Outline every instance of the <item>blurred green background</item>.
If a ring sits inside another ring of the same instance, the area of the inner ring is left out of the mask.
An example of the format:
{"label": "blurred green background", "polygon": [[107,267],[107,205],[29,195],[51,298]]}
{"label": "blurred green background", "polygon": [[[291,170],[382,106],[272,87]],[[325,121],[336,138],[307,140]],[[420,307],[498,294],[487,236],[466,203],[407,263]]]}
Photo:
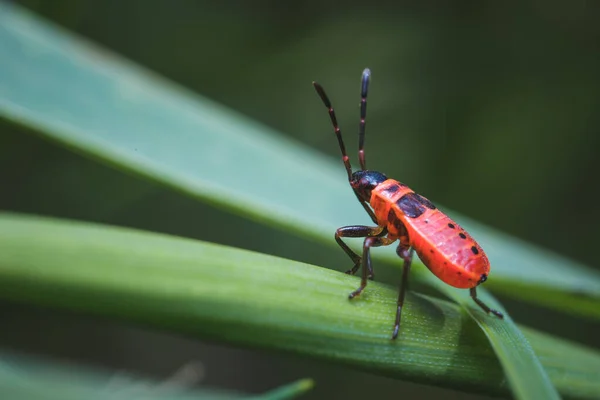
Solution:
{"label": "blurred green background", "polygon": [[[15,1],[43,16],[189,88],[279,130],[302,144],[339,158],[339,152],[325,111],[310,84],[313,79],[323,84],[335,106],[349,148],[353,154],[357,132],[360,73],[367,65],[373,72],[367,119],[367,158],[369,167],[387,173],[439,203],[501,230],[596,267],[596,244],[600,238],[600,209],[597,205],[600,129],[600,5],[585,1],[498,3],[375,2],[340,5],[313,1],[287,3],[271,1],[238,2],[174,1],[39,1]],[[139,179],[121,173],[29,135],[6,123],[0,123],[0,208],[128,226],[218,242],[323,265],[347,265],[345,254],[235,217]],[[335,396],[353,398],[377,389],[382,398],[425,398],[443,395],[448,398],[479,398],[473,395],[390,380],[290,357],[233,349],[95,319],[1,303],[4,328],[0,333],[0,345],[164,377],[191,359],[204,363],[206,375],[201,383],[256,392],[305,375],[318,379],[313,398]],[[600,329],[594,323],[502,299],[516,320],[599,348]],[[396,270],[378,274],[378,278],[398,281]],[[209,233],[203,226],[214,225]]]}

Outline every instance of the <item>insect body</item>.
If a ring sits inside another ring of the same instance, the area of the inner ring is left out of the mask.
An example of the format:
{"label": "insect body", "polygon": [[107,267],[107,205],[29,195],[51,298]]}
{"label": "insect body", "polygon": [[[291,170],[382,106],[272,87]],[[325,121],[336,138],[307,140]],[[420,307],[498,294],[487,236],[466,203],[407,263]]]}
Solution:
{"label": "insect body", "polygon": [[399,239],[401,245],[413,247],[421,259],[438,278],[454,287],[463,288],[469,288],[486,279],[490,268],[488,259],[479,245],[455,222],[439,210],[428,200],[401,183],[392,179],[388,179],[375,187],[370,197],[370,204],[374,211],[379,226],[385,226],[388,232],[387,237],[393,239]]}
{"label": "insect body", "polygon": [[[354,275],[362,265],[362,277],[360,287],[348,295],[350,299],[359,295],[374,276],[370,255],[370,248],[389,245],[399,240],[396,252],[404,261],[403,272],[397,304],[397,310],[392,339],[396,338],[399,330],[401,315],[412,258],[415,251],[424,264],[440,279],[451,286],[468,289],[473,300],[486,312],[503,319],[502,313],[490,308],[477,298],[476,287],[487,280],[490,268],[490,263],[483,250],[466,231],[437,208],[427,199],[396,180],[389,179],[381,172],[366,170],[364,144],[368,86],[370,79],[370,69],[365,69],[362,76],[359,134],[359,159],[361,170],[353,172],[348,157],[334,110],[322,87],[317,82],[312,83],[328,110],[338,141],[349,182],[357,198],[371,218],[375,226],[356,225],[339,228],[335,234],[335,240],[353,261],[354,265],[347,273]],[[344,237],[364,237],[362,257],[352,251],[342,239]]]}

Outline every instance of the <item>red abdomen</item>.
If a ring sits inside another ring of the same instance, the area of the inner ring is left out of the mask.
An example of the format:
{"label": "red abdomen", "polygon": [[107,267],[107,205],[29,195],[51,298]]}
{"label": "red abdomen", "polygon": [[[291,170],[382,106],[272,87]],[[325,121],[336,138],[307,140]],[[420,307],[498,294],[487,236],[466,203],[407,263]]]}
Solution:
{"label": "red abdomen", "polygon": [[407,228],[411,244],[423,262],[438,278],[452,286],[460,288],[468,288],[475,287],[482,279],[486,279],[490,269],[490,263],[483,250],[468,233],[441,211],[435,209],[423,214],[423,218],[414,219],[406,221]]}
{"label": "red abdomen", "polygon": [[490,269],[489,261],[483,250],[468,233],[446,215],[437,209],[430,201],[416,193],[406,186],[394,180],[388,179],[373,190],[370,203],[374,210],[380,225],[387,226],[390,238],[399,238],[402,244],[413,247],[421,260],[439,279],[452,286],[459,288],[473,288],[481,281],[486,279]]}

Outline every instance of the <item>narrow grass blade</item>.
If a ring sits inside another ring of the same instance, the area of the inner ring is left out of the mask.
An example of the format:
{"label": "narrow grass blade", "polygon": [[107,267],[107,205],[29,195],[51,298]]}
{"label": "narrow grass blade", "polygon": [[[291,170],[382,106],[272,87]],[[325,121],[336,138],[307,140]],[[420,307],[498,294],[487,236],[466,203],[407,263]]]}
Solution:
{"label": "narrow grass blade", "polygon": [[314,381],[310,379],[303,379],[278,388],[277,388],[265,393],[258,397],[252,398],[254,400],[271,400],[290,399],[295,398],[308,391],[312,389],[314,385]]}
{"label": "narrow grass blade", "polygon": [[[345,295],[357,285],[354,278],[331,270],[233,248],[164,235],[99,225],[0,212],[0,296],[16,301],[118,318],[185,334],[253,347],[286,351],[403,379],[467,391],[506,394],[508,389],[502,369],[479,326],[454,303],[412,293],[408,293],[401,335],[397,341],[389,340],[394,316],[396,290],[391,287],[374,281],[363,298],[350,302]],[[600,366],[600,353],[559,340],[529,330],[525,333],[559,391],[568,397],[595,398],[600,397],[600,384],[596,376]]]}
{"label": "narrow grass blade", "polygon": [[559,399],[560,397],[535,353],[525,336],[512,320],[510,316],[494,298],[483,290],[478,289],[478,296],[485,304],[503,313],[504,318],[500,319],[492,315],[488,315],[478,308],[469,296],[466,296],[465,290],[458,290],[443,283],[430,275],[425,278],[430,280],[430,284],[461,305],[477,323],[490,341],[503,367],[505,373],[512,387],[515,398],[520,399]]}
{"label": "narrow grass blade", "polygon": [[159,381],[142,378],[122,371],[109,371],[32,357],[14,353],[4,352],[0,354],[0,391],[2,398],[14,400],[24,399],[31,400],[79,400],[83,399],[106,400],[251,400],[282,400],[295,398],[312,388],[312,380],[305,379],[274,389],[264,394],[253,396],[241,393],[213,388],[193,388],[170,381]]}

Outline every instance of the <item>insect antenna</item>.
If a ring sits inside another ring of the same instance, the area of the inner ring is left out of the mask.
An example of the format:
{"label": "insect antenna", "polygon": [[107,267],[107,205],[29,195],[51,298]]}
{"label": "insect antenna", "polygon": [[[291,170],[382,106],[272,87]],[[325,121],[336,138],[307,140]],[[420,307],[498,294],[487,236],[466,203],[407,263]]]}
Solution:
{"label": "insect antenna", "polygon": [[359,131],[359,159],[360,165],[362,170],[366,170],[366,164],[364,150],[365,128],[366,121],[367,103],[367,96],[371,73],[370,69],[366,68],[362,73],[361,90],[360,118]]}
{"label": "insect antenna", "polygon": [[342,155],[342,159],[348,175],[348,180],[351,180],[352,176],[352,169],[346,151],[345,147],[339,126],[337,120],[335,112],[332,106],[330,101],[321,85],[313,81],[312,83],[321,99],[328,110],[331,121],[332,122]]}

